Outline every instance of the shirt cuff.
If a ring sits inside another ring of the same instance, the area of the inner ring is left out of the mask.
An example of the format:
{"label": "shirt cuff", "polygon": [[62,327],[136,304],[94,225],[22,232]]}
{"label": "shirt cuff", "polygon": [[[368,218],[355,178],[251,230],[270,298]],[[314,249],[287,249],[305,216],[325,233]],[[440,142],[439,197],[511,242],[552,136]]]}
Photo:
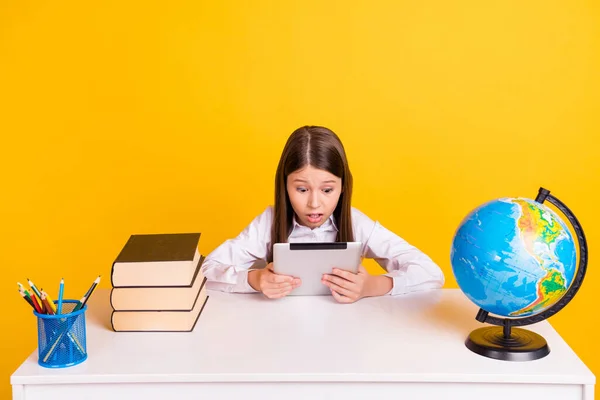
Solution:
{"label": "shirt cuff", "polygon": [[389,277],[393,279],[392,280],[393,285],[391,290],[384,295],[398,295],[403,294],[407,292],[406,287],[406,277],[404,276],[395,276],[392,274],[384,274]]}
{"label": "shirt cuff", "polygon": [[233,291],[240,293],[258,293],[258,291],[253,288],[252,287],[248,282],[248,274],[250,270],[245,270],[239,271],[237,274],[237,282],[235,286],[235,290]]}

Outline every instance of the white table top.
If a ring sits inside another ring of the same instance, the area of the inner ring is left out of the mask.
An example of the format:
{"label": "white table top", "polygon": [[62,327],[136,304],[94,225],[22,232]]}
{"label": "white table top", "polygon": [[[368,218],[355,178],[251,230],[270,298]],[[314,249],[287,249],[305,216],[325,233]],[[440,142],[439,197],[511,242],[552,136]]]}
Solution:
{"label": "white table top", "polygon": [[291,297],[273,301],[258,294],[229,294],[211,291],[209,299],[193,333],[114,333],[110,327],[109,289],[96,290],[86,315],[88,358],[83,364],[63,369],[46,369],[37,364],[37,348],[11,377],[11,384],[185,382],[451,382],[595,384],[595,377],[547,321],[524,327],[540,334],[548,341],[551,351],[545,358],[524,362],[512,362],[489,359],[473,353],[463,343],[471,330],[485,326],[474,319],[478,309],[456,288],[392,297],[367,298],[350,305],[337,304],[331,296]]}

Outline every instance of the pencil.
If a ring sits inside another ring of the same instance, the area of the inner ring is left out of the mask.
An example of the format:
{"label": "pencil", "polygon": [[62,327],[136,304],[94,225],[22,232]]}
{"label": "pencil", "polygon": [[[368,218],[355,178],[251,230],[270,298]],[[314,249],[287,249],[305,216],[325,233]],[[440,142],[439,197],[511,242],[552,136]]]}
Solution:
{"label": "pencil", "polygon": [[31,295],[24,287],[21,283],[17,282],[18,285],[21,291],[22,289],[25,295],[27,299],[28,298],[34,308],[35,312],[42,313],[42,310],[40,306],[35,297],[35,294]]}
{"label": "pencil", "polygon": [[74,309],[73,312],[80,310],[87,302],[89,298],[98,284],[99,284],[101,276],[99,275],[94,281],[91,287],[90,288],[77,304]]}
{"label": "pencil", "polygon": [[22,288],[21,289],[20,287],[19,292],[23,298],[23,299],[27,301],[27,302],[31,307],[35,309],[35,307],[31,299],[27,296]]}
{"label": "pencil", "polygon": [[41,298],[41,294],[40,292],[32,281],[28,278],[27,279],[28,283],[31,288],[36,295]]}
{"label": "pencil", "polygon": [[50,305],[45,292],[42,289],[42,295],[41,299],[43,304],[44,304],[46,311],[47,314],[51,315],[55,314],[51,306]]}
{"label": "pencil", "polygon": [[48,294],[48,293],[41,289],[42,293],[43,296],[44,294],[46,298],[49,306],[52,311],[52,314],[56,314],[57,312],[57,308],[52,299]]}
{"label": "pencil", "polygon": [[30,299],[35,311],[39,313],[43,313],[43,311],[34,294],[31,296],[27,290],[23,290],[27,298],[28,297]]}
{"label": "pencil", "polygon": [[62,306],[64,290],[64,280],[62,277],[59,286],[58,302],[57,307],[57,314],[61,314],[62,312]]}
{"label": "pencil", "polygon": [[40,292],[32,281],[28,278],[27,279],[28,283],[31,288],[33,292],[33,298],[38,304],[42,313],[46,313],[44,304],[43,303],[41,299],[41,294]]}
{"label": "pencil", "polygon": [[35,293],[31,293],[31,297],[33,302],[37,305],[37,309],[38,313],[45,313],[45,309],[43,304],[41,300]]}
{"label": "pencil", "polygon": [[35,308],[33,301],[29,293],[20,282],[17,282],[19,289],[20,293],[22,291],[27,301]]}

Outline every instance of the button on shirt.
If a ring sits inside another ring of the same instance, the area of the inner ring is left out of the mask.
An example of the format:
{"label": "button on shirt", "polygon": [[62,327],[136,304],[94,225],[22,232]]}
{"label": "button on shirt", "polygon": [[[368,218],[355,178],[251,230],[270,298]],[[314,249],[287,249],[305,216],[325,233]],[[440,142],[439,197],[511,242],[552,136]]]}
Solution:
{"label": "button on shirt", "polygon": [[[444,276],[440,268],[424,253],[355,208],[351,210],[354,240],[362,243],[362,257],[373,259],[387,271],[386,275],[393,279],[393,287],[388,294],[395,295],[416,291],[440,288],[444,283]],[[256,292],[248,283],[248,270],[258,260],[266,260],[271,246],[271,229],[273,217],[273,208],[269,207],[257,217],[235,238],[227,240],[208,255],[200,268],[207,279],[207,289],[244,293]],[[314,229],[300,225],[295,219],[287,242],[335,242],[338,230],[333,215],[326,222]]]}

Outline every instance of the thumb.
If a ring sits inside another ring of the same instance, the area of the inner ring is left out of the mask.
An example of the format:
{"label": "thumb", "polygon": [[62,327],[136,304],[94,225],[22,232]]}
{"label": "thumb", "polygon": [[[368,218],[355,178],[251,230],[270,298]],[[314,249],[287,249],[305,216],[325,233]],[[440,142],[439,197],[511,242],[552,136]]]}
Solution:
{"label": "thumb", "polygon": [[368,274],[367,270],[363,267],[365,266],[360,265],[358,271],[359,274]]}

